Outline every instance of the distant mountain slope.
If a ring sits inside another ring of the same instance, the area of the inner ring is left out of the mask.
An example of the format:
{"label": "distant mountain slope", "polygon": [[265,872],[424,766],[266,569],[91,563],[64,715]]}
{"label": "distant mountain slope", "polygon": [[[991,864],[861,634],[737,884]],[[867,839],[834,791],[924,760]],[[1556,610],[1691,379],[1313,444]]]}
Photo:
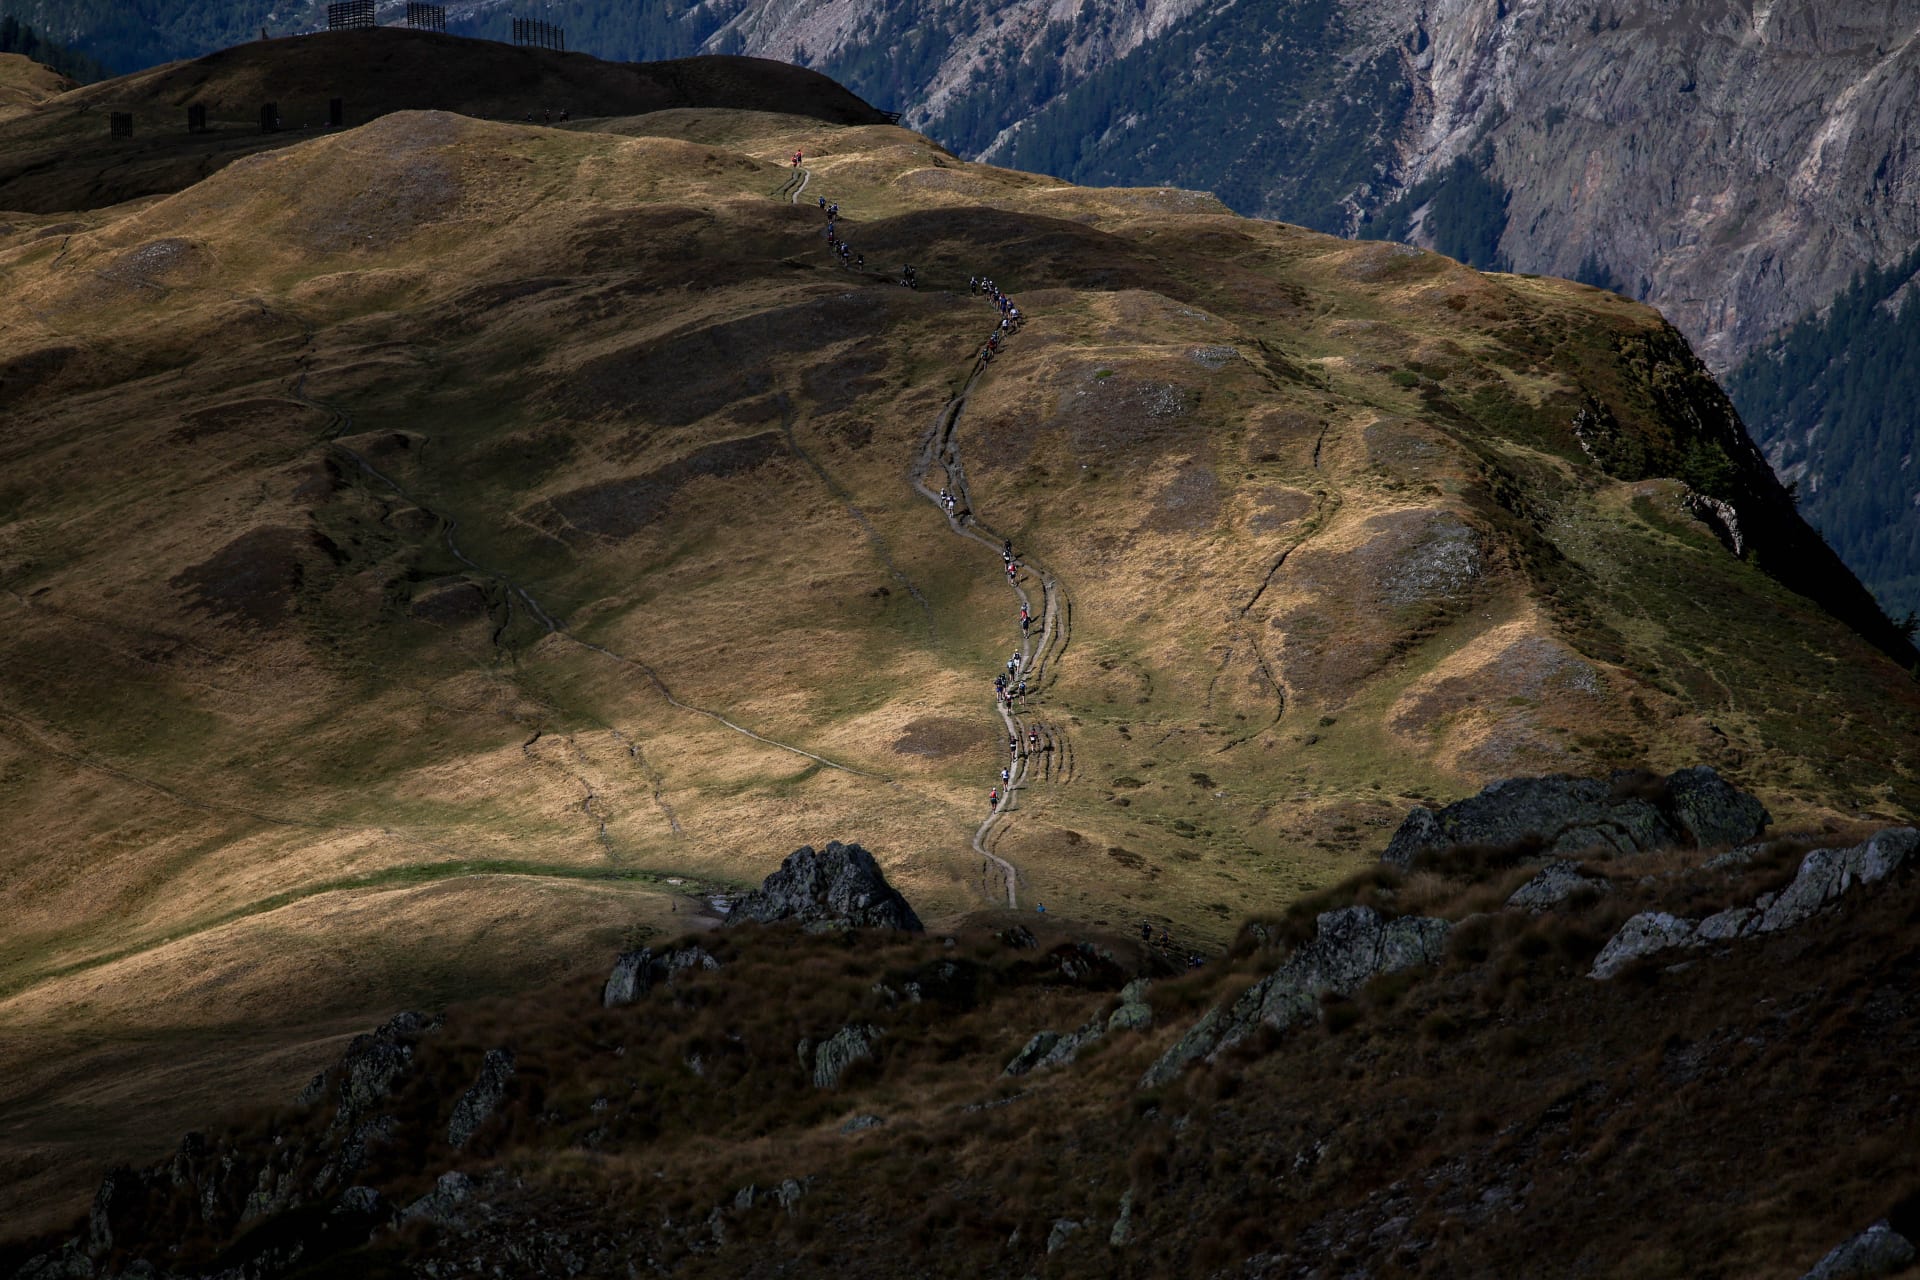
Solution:
{"label": "distant mountain slope", "polygon": [[1778,343],[1756,352],[1732,372],[1727,385],[1780,476],[1795,484],[1802,512],[1869,584],[1896,618],[1920,612],[1920,419],[1920,307],[1913,305],[1920,259],[1920,252],[1891,269],[1867,271],[1833,303],[1826,315],[1794,326]]}

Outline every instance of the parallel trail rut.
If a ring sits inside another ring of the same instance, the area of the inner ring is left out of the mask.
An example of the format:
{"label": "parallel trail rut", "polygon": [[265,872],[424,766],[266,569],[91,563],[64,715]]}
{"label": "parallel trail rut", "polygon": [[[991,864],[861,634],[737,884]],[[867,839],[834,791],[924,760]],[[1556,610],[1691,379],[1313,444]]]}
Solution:
{"label": "parallel trail rut", "polygon": [[[1009,780],[1002,796],[972,836],[972,848],[984,859],[982,889],[996,897],[991,880],[997,871],[1008,908],[1018,907],[1018,869],[992,849],[1033,774],[1035,754],[1041,758],[1039,781],[1065,782],[1071,775],[1071,749],[1061,728],[1016,715],[1013,699],[996,700],[996,710],[1015,748],[1010,754]],[[941,508],[951,532],[1001,552],[1005,540],[975,512],[958,444],[957,429],[966,401],[986,369],[985,360],[976,360],[962,388],[943,408],[924,439],[911,476],[914,489]],[[1030,556],[1023,559],[1026,574],[1037,580],[1041,591],[1039,637],[1022,632],[1013,679],[1027,681],[1032,698],[1056,681],[1057,662],[1068,641],[1071,607],[1062,587],[1047,569]],[[926,475],[937,468],[943,473],[954,506],[948,511],[937,492],[926,484]],[[1018,579],[1009,580],[1019,604],[1032,612],[1035,601]],[[1029,733],[1040,733],[1039,745],[1029,746]]]}

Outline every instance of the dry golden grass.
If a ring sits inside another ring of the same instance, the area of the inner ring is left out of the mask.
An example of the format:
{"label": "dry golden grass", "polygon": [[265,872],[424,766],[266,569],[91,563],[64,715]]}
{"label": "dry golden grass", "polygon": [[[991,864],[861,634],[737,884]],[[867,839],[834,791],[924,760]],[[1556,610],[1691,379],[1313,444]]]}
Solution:
{"label": "dry golden grass", "polygon": [[[551,129],[415,112],[239,161],[179,193],[95,212],[54,237],[35,219],[0,226],[0,327],[10,350],[0,506],[0,794],[19,818],[0,841],[0,997],[18,1018],[110,1036],[188,1028],[237,1046],[229,1011],[292,1028],[434,998],[463,966],[601,966],[620,923],[663,923],[662,875],[738,888],[799,844],[857,838],[936,927],[985,905],[972,836],[1002,756],[987,683],[1018,635],[992,549],[952,536],[907,474],[991,321],[965,277],[993,273],[1033,319],[973,389],[957,435],[979,516],[1053,573],[1071,605],[1071,636],[1033,713],[1067,741],[996,838],[1028,904],[1125,929],[1147,917],[1204,946],[1369,862],[1415,797],[1448,798],[1505,773],[1712,760],[1739,768],[1781,817],[1867,807],[1903,816],[1920,704],[1902,676],[1839,626],[1583,461],[1559,410],[1609,360],[1604,336],[1658,323],[1617,298],[1229,217],[1190,192],[1090,191],[962,163],[905,131],[732,111],[670,111]],[[776,199],[796,147],[873,268],[921,264],[918,293],[829,268],[815,211]],[[1713,625],[1744,639],[1754,610],[1796,687],[1790,703],[1750,659],[1712,654],[1680,610],[1728,592]],[[1619,643],[1607,651],[1563,596],[1608,613]],[[1858,716],[1842,734],[1805,711],[1822,701]]]}

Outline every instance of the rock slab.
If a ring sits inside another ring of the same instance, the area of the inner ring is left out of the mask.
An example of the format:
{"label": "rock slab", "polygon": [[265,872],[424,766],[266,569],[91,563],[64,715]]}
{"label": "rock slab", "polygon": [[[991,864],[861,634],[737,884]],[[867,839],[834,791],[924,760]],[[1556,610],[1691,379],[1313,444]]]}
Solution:
{"label": "rock slab", "polygon": [[788,856],[777,871],[767,877],[761,888],[740,899],[727,919],[728,927],[748,921],[766,924],[793,920],[809,928],[887,928],[922,933],[923,925],[906,900],[886,880],[872,854],[857,844],[835,842],[818,851],[806,845]]}
{"label": "rock slab", "polygon": [[1804,856],[1792,884],[1776,895],[1764,895],[1748,907],[1732,907],[1694,923],[1663,912],[1643,912],[1628,919],[1595,959],[1590,977],[1608,980],[1633,961],[1669,949],[1710,945],[1785,930],[1805,922],[1855,887],[1878,883],[1909,864],[1920,863],[1920,829],[1889,827],[1854,847],[1813,850]]}
{"label": "rock slab", "polygon": [[1422,917],[1383,918],[1371,907],[1353,906],[1318,916],[1316,938],[1298,949],[1280,968],[1247,990],[1230,1006],[1217,1006],[1208,1012],[1145,1073],[1139,1085],[1147,1089],[1166,1084],[1195,1060],[1211,1059],[1264,1026],[1283,1031],[1317,1012],[1321,998],[1328,994],[1350,995],[1377,975],[1440,962],[1452,926],[1445,920]]}
{"label": "rock slab", "polygon": [[1804,1276],[1802,1280],[1861,1280],[1892,1275],[1913,1264],[1917,1256],[1915,1245],[1884,1220],[1875,1223],[1859,1235],[1832,1250]]}
{"label": "rock slab", "polygon": [[1540,913],[1557,909],[1582,893],[1602,894],[1611,892],[1611,885],[1603,879],[1584,876],[1576,863],[1562,859],[1548,863],[1540,872],[1514,892],[1505,905],[1510,909]]}
{"label": "rock slab", "polygon": [[1504,848],[1538,843],[1543,854],[1571,854],[1598,847],[1631,854],[1684,845],[1703,847],[1756,840],[1772,819],[1758,799],[1731,786],[1709,766],[1696,766],[1658,779],[1621,772],[1603,780],[1559,775],[1505,779],[1491,784],[1477,794],[1437,810],[1414,808],[1390,841],[1382,860],[1405,869],[1421,858],[1468,846]]}
{"label": "rock slab", "polygon": [[697,944],[688,944],[655,953],[650,947],[620,954],[603,991],[603,1007],[610,1008],[633,1003],[655,986],[669,984],[682,974],[693,969],[718,970],[721,966],[717,958]]}
{"label": "rock slab", "polygon": [[845,1071],[857,1062],[871,1059],[875,1056],[874,1045],[882,1034],[881,1029],[870,1025],[848,1025],[812,1049],[812,1081],[816,1088],[827,1089],[837,1088]]}
{"label": "rock slab", "polygon": [[506,1097],[506,1090],[515,1073],[515,1057],[509,1048],[496,1048],[487,1052],[475,1083],[461,1096],[454,1107],[448,1128],[448,1143],[456,1149],[465,1147],[482,1126],[492,1117]]}

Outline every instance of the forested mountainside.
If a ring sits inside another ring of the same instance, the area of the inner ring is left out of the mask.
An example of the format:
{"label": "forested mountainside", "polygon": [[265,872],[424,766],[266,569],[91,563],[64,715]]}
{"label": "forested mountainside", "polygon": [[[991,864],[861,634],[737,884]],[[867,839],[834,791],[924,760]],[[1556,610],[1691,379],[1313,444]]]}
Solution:
{"label": "forested mountainside", "polygon": [[1916,406],[1920,404],[1920,308],[1912,305],[1920,251],[1895,267],[1865,271],[1826,313],[1793,326],[1779,342],[1750,356],[1729,376],[1728,387],[1777,472],[1794,486],[1801,510],[1876,593],[1893,616],[1910,620],[1920,607],[1920,466],[1916,466]]}
{"label": "forested mountainside", "polygon": [[92,59],[45,38],[32,28],[11,15],[0,18],[0,54],[15,54],[31,60],[72,80],[84,82],[102,79],[108,74],[104,68]]}

